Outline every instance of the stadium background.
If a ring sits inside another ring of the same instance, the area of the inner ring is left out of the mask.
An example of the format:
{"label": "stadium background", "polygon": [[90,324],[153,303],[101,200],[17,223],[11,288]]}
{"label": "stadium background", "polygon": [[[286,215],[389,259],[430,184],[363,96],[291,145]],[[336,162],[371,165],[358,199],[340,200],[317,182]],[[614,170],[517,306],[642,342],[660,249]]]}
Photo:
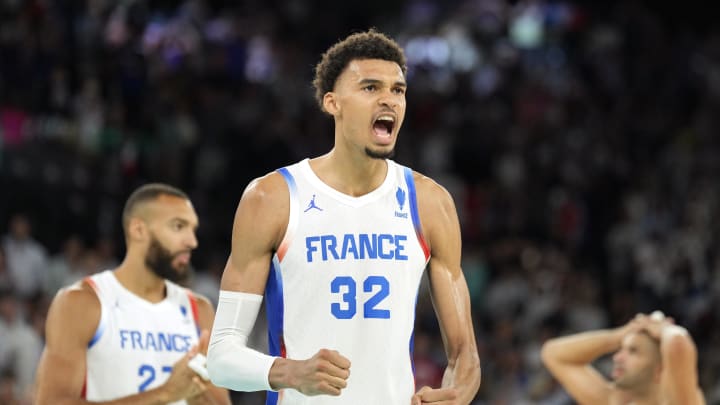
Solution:
{"label": "stadium background", "polygon": [[[718,220],[718,106],[720,99],[720,40],[709,13],[673,2],[662,8],[647,1],[604,2],[469,0],[435,1],[278,1],[0,0],[0,234],[0,404],[30,403],[33,374],[42,345],[44,316],[50,299],[60,286],[115,264],[124,254],[119,212],[130,190],[146,181],[165,181],[189,191],[201,219],[194,277],[187,283],[213,298],[228,251],[233,212],[248,180],[307,156],[323,153],[332,145],[332,122],[315,107],[310,85],[313,67],[324,49],[348,33],[374,26],[396,38],[405,48],[409,63],[408,110],[395,159],[435,178],[453,193],[461,218],[464,241],[463,265],[471,293],[484,376],[476,404],[568,404],[572,403],[539,363],[539,347],[548,336],[621,324],[638,311],[662,310],[690,329],[698,345],[701,383],[710,404],[720,404],[720,332],[717,308],[720,295]],[[429,301],[418,302],[415,362],[419,383],[439,383],[445,356]],[[259,396],[234,394],[235,403],[257,403]],[[607,358],[597,364],[607,371]]]}

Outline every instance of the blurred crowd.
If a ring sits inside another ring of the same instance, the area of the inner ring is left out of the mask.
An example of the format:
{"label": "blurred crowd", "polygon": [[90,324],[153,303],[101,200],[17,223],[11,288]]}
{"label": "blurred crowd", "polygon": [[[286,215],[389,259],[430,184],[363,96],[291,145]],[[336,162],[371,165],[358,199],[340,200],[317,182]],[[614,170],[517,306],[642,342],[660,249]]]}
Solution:
{"label": "blurred crowd", "polygon": [[[573,404],[541,365],[538,350],[550,336],[623,324],[637,312],[660,309],[690,330],[699,348],[700,383],[711,405],[720,403],[720,331],[720,306],[719,161],[720,37],[702,16],[680,6],[669,12],[638,0],[602,3],[541,0],[280,1],[0,0],[0,361],[0,404],[31,404],[35,368],[43,346],[43,324],[49,302],[60,287],[99,270],[113,268],[124,252],[120,216],[128,192],[146,181],[165,181],[186,190],[193,200],[201,220],[194,273],[186,283],[214,300],[229,246],[233,212],[248,180],[300,159],[326,152],[332,143],[332,122],[315,106],[311,90],[312,69],[324,49],[347,34],[374,26],[399,40],[408,57],[408,110],[394,159],[434,178],[452,192],[460,214],[464,241],[463,268],[470,287],[484,377],[475,404]],[[419,300],[414,354],[418,386],[440,384],[445,357],[431,303],[423,294]],[[257,403],[262,396],[233,393],[236,403]],[[600,359],[597,366],[606,372],[609,359]]]}

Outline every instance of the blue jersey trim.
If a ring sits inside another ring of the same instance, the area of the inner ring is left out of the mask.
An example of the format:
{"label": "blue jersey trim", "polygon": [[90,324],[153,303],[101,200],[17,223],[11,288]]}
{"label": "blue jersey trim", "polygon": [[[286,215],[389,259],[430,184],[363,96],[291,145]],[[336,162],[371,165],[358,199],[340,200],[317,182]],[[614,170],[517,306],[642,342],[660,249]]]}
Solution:
{"label": "blue jersey trim", "polygon": [[88,344],[88,349],[92,347],[97,343],[104,333],[106,328],[106,319],[104,315],[104,311],[102,309],[101,311],[101,318],[97,329],[94,335]]}
{"label": "blue jersey trim", "polygon": [[416,234],[420,235],[420,224],[419,215],[417,207],[417,198],[413,174],[412,170],[404,166],[404,175],[405,179],[408,189],[408,193],[410,205],[409,207],[414,228],[415,228]]}
{"label": "blue jersey trim", "polygon": [[409,168],[403,166],[405,181],[408,188],[409,207],[412,220],[417,239],[425,255],[426,262],[429,259],[430,253],[428,246],[422,233],[422,229],[418,211],[417,196],[413,174],[413,171]]}
{"label": "blue jersey trim", "polygon": [[275,257],[271,265],[265,292],[266,300],[268,324],[269,351],[271,355],[276,356],[282,355],[282,340],[284,309],[283,286],[279,263]]}
{"label": "blue jersey trim", "polygon": [[[284,356],[284,351],[282,339],[284,320],[284,309],[283,286],[281,271],[277,256],[274,256],[270,269],[269,275],[265,290],[266,304],[266,310],[268,325],[268,332],[269,354],[273,356]],[[266,405],[277,405],[278,397],[278,392],[267,391]]]}
{"label": "blue jersey trim", "polygon": [[293,196],[297,195],[297,189],[296,184],[294,178],[287,168],[288,167],[284,167],[276,170],[285,178],[285,179],[288,185],[291,196]]}

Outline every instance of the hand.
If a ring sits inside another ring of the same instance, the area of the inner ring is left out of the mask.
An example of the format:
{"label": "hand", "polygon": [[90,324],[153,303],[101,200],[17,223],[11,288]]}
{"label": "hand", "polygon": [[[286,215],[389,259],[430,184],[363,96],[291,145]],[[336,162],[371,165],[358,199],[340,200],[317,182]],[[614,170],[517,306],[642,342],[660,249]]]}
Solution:
{"label": "hand", "polygon": [[663,328],[669,325],[674,325],[674,319],[670,317],[653,317],[639,312],[635,317],[626,324],[618,329],[619,337],[621,339],[628,334],[634,332],[644,331],[653,338],[660,340]]}
{"label": "hand", "polygon": [[312,358],[302,361],[294,361],[289,372],[293,382],[291,386],[305,395],[326,395],[339,396],[341,392],[347,385],[347,380],[350,374],[350,361],[335,350],[321,349]]}
{"label": "hand", "polygon": [[162,388],[167,392],[172,401],[176,401],[204,394],[208,387],[208,383],[202,380],[200,376],[188,366],[190,359],[203,350],[206,352],[209,340],[209,332],[203,329],[198,344],[193,346],[180,360],[173,365],[172,371],[167,381],[163,384]]}
{"label": "hand", "polygon": [[647,316],[641,313],[638,313],[624,325],[615,329],[618,342],[622,341],[622,340],[626,335],[644,330],[648,319],[650,319]]}
{"label": "hand", "polygon": [[639,316],[641,320],[642,330],[649,334],[653,339],[661,340],[662,334],[663,329],[667,326],[674,325],[674,319],[670,317],[664,317],[666,316],[658,317],[654,317],[641,314]]}
{"label": "hand", "polygon": [[435,404],[438,405],[449,405],[456,404],[458,399],[458,393],[456,389],[447,387],[435,389],[428,386],[424,386],[411,398],[411,405]]}

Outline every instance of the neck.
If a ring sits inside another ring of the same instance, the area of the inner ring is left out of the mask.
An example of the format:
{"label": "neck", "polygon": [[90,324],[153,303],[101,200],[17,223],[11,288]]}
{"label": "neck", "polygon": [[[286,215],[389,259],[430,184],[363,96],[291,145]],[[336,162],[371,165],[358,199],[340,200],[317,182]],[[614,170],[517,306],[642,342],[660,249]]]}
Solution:
{"label": "neck", "polygon": [[128,254],[125,258],[120,266],[116,269],[114,273],[117,279],[125,288],[141,298],[153,303],[161,302],[166,297],[165,280],[159,277],[150,269],[146,266],[143,259],[139,256],[135,256]]}
{"label": "neck", "polygon": [[654,386],[642,387],[644,388],[628,389],[622,390],[620,396],[621,400],[619,403],[623,405],[656,405],[661,403],[660,398]]}
{"label": "neck", "polygon": [[310,161],[312,169],[321,180],[333,188],[345,194],[356,197],[364,195],[378,188],[385,180],[388,169],[387,159],[376,159],[365,155],[359,156],[352,156],[348,154],[344,154],[336,148],[325,155]]}

